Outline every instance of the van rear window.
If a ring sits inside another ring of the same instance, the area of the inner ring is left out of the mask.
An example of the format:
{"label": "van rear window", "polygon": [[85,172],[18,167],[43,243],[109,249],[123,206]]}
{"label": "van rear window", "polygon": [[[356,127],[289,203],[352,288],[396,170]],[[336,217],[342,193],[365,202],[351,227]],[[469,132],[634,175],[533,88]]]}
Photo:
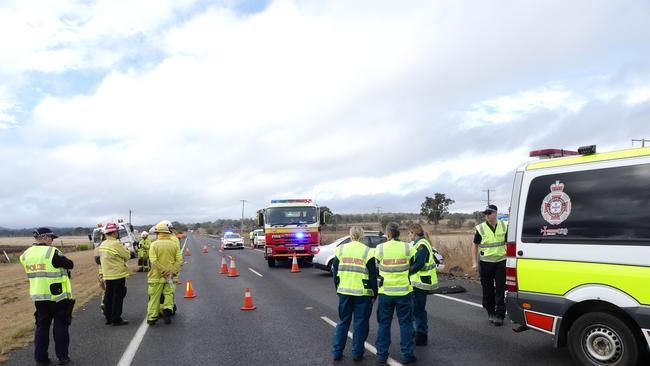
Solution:
{"label": "van rear window", "polygon": [[594,244],[600,243],[607,244],[619,243],[626,245],[650,245],[650,164],[637,165],[557,174],[538,177],[532,180],[526,202],[522,231],[523,242]]}

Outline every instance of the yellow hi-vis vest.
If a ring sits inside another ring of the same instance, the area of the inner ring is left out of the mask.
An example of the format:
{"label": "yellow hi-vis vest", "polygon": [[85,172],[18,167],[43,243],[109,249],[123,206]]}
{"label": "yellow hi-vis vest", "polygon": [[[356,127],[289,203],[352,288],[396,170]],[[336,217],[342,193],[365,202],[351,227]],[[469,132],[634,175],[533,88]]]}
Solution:
{"label": "yellow hi-vis vest", "polygon": [[379,275],[382,279],[380,279],[379,294],[394,296],[404,296],[412,292],[412,287],[409,278],[410,259],[414,256],[414,251],[409,243],[405,243],[397,240],[390,240],[377,246],[375,250],[375,256],[377,260]]}
{"label": "yellow hi-vis vest", "polygon": [[493,232],[488,223],[484,222],[476,226],[476,229],[482,237],[482,241],[479,245],[480,256],[480,260],[486,262],[499,262],[506,259],[506,249],[505,245],[507,228],[504,222],[500,220],[497,220],[496,230]]}
{"label": "yellow hi-vis vest", "polygon": [[151,244],[151,240],[149,239],[144,239],[139,242],[139,245],[137,253],[139,258],[148,258],[149,254],[149,249]]}
{"label": "yellow hi-vis vest", "polygon": [[102,242],[98,249],[98,253],[100,258],[101,270],[104,280],[114,280],[124,278],[129,276],[129,271],[127,266],[127,262],[130,258],[130,253],[119,240],[111,238]]}
{"label": "yellow hi-vis vest", "polygon": [[415,243],[413,247],[416,251],[419,247],[423,246],[428,253],[428,258],[423,267],[418,272],[411,275],[410,279],[412,286],[421,290],[432,291],[438,288],[438,284],[436,268],[436,264],[431,244],[427,239],[423,238]]}
{"label": "yellow hi-vis vest", "polygon": [[51,301],[58,302],[65,299],[72,299],[72,292],[71,285],[67,270],[63,268],[55,268],[52,264],[52,259],[55,253],[58,249],[45,245],[34,245],[26,250],[22,256],[21,254],[20,260],[27,274],[30,285],[30,296],[33,301]]}
{"label": "yellow hi-vis vest", "polygon": [[369,276],[366,266],[369,260],[374,259],[370,248],[361,242],[354,241],[339,246],[336,250],[336,257],[339,261],[337,276],[340,280],[337,289],[337,293],[346,295],[359,296],[374,296],[372,289],[365,288],[364,281],[368,282]]}

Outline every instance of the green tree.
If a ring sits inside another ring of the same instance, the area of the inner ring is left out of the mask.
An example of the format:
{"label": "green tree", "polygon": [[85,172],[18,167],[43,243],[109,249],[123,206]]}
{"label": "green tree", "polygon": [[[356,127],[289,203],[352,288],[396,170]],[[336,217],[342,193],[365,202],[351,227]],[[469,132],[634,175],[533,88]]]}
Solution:
{"label": "green tree", "polygon": [[420,214],[426,218],[428,223],[433,223],[437,226],[440,220],[449,212],[447,208],[455,202],[455,201],[449,198],[447,198],[445,194],[441,193],[435,193],[433,198],[426,196],[424,201],[421,205],[421,212]]}

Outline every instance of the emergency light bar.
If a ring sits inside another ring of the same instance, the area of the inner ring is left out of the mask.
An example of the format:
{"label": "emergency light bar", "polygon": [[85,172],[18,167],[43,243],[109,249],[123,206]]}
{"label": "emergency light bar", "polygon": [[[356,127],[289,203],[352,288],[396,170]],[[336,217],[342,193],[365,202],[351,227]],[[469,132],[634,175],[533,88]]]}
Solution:
{"label": "emergency light bar", "polygon": [[271,203],[312,203],[312,199],[282,199],[280,200],[271,200]]}
{"label": "emergency light bar", "polygon": [[541,159],[546,159],[562,157],[567,156],[579,155],[579,152],[575,151],[560,149],[541,149],[539,150],[534,150],[529,152],[529,157],[538,157]]}

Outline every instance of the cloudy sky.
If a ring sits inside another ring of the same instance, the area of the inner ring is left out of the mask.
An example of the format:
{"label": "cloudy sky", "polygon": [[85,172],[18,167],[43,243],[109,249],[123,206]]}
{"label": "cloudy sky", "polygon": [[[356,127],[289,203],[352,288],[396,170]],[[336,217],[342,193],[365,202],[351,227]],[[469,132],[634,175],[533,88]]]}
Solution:
{"label": "cloudy sky", "polygon": [[580,145],[597,144],[600,151],[632,147],[631,138],[650,138],[650,3],[644,0],[578,1],[336,1],[65,0],[53,1],[6,0],[0,1],[0,202],[0,227],[89,225],[132,214],[136,225],[167,219],[190,222],[240,217],[242,199],[247,199],[246,217],[273,198],[310,197],[340,213],[417,211],[424,197],[442,191],[455,200],[452,211],[470,212],[484,206],[485,188],[494,189],[493,198],[499,206],[508,207],[513,171],[528,159],[528,150],[552,147],[576,149]]}

